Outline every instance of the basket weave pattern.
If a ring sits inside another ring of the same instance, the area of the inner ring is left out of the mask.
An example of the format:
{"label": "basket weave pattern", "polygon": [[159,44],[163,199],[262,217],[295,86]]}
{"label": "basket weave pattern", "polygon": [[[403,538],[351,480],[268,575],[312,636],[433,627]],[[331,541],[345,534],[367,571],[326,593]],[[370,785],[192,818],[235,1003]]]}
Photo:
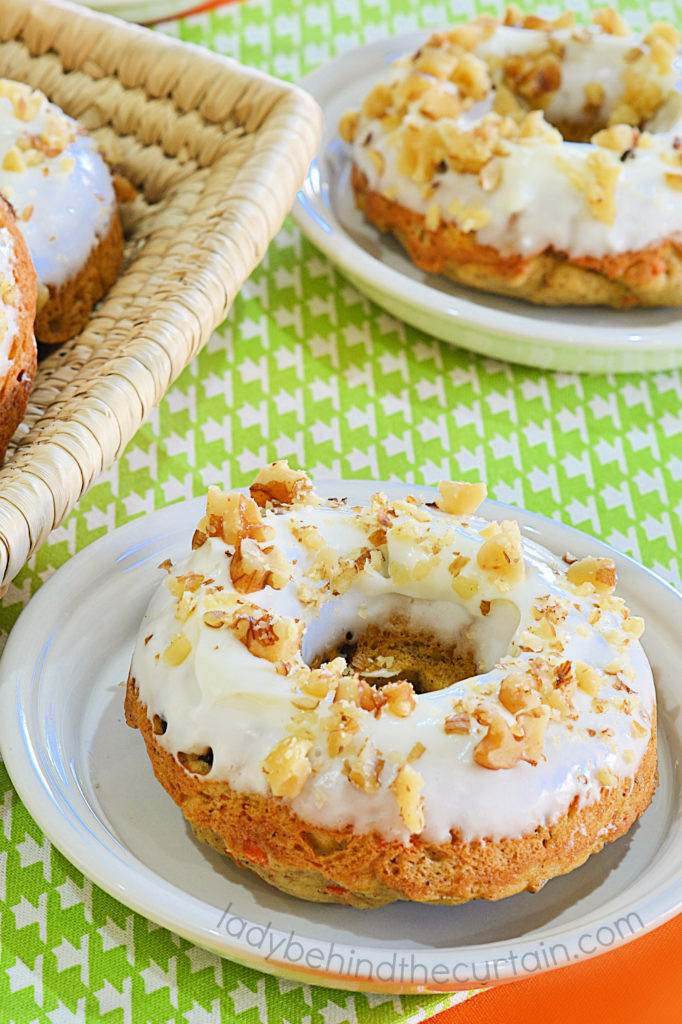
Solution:
{"label": "basket weave pattern", "polygon": [[16,433],[0,473],[0,587],[6,587],[32,553],[64,517],[103,469],[119,456],[127,442],[227,312],[241,285],[257,264],[288,211],[316,147],[320,129],[320,111],[307,94],[225,58],[66,3],[30,0],[0,0],[0,75],[30,83],[80,122],[96,137],[113,167],[138,189],[138,197],[122,209],[126,243],[123,272],[80,336],[41,359],[25,420]]}

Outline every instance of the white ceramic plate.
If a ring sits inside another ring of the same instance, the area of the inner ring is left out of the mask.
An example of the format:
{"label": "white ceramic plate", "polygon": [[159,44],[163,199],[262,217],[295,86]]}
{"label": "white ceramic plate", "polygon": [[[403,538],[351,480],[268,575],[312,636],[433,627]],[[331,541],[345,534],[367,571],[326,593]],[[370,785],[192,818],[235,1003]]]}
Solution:
{"label": "white ceramic plate", "polygon": [[[682,598],[651,573],[588,537],[546,519],[512,510],[526,532],[557,552],[609,554],[618,562],[621,592],[635,612],[647,618],[646,646],[656,677],[660,701],[660,785],[653,803],[639,824],[572,874],[549,882],[540,893],[449,908],[399,903],[373,911],[307,903],[284,895],[193,839],[181,814],[155,780],[140,734],[126,726],[123,713],[123,687],[138,626],[151,593],[160,582],[159,562],[186,552],[204,503],[198,500],[166,508],[114,531],[74,557],[37,592],[16,624],[0,663],[0,743],[6,765],[25,805],[49,838],[85,874],[127,906],[195,942],[250,966],[310,982],[348,988],[407,991],[467,988],[490,981],[517,978],[602,952],[649,930],[682,909],[682,807],[679,763],[682,746],[680,684]],[[321,483],[320,492],[365,500],[376,485]],[[509,507],[488,503],[486,513],[509,518]],[[385,484],[396,495],[409,489]]]}
{"label": "white ceramic plate", "polygon": [[668,368],[682,364],[682,311],[668,308],[622,312],[603,308],[537,307],[519,300],[494,296],[455,285],[443,277],[427,274],[415,267],[395,240],[375,230],[355,208],[350,183],[350,161],[348,149],[338,136],[337,125],[343,111],[359,107],[365,95],[397,55],[417,48],[430,33],[421,31],[377,42],[350,52],[315,70],[300,83],[316,98],[324,113],[324,128],[320,146],[297,197],[292,216],[305,235],[328,256],[361,291],[397,317],[438,338],[495,358],[563,371],[634,372]]}
{"label": "white ceramic plate", "polygon": [[84,5],[100,12],[119,17],[132,22],[147,23],[179,17],[197,7],[201,4],[201,0],[76,0]]}

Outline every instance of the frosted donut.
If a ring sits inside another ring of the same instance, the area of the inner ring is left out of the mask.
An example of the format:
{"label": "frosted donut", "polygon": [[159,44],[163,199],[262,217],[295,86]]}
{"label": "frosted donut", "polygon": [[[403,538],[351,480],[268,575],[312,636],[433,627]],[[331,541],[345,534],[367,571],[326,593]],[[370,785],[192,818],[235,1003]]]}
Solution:
{"label": "frosted donut", "polygon": [[10,206],[0,196],[0,465],[4,458],[9,441],[23,418],[36,369],[36,345],[33,332],[37,292],[36,275],[24,240],[16,224],[16,219]]}
{"label": "frosted donut", "polygon": [[485,16],[434,35],[416,53],[399,58],[365,98],[360,111],[349,111],[341,118],[339,132],[352,148],[352,190],[367,220],[383,231],[394,233],[419,268],[476,288],[546,304],[603,304],[620,307],[682,304],[682,102],[675,65],[679,35],[671,25],[656,22],[644,36],[634,36],[613,9],[597,12],[593,26],[576,28],[572,12],[550,22],[509,9],[505,21]]}
{"label": "frosted donut", "polygon": [[516,521],[490,522],[472,514],[485,491],[481,484],[442,484],[437,508],[417,497],[392,502],[379,493],[366,508],[317,498],[306,475],[277,462],[258,475],[249,496],[209,489],[206,516],[196,529],[191,556],[179,566],[163,565],[169,574],[153,598],[140,629],[127,686],[126,721],[142,731],[156,776],[182,810],[197,836],[279,888],[302,898],[371,907],[397,899],[442,903],[504,897],[570,870],[627,829],[649,804],[656,782],[655,699],[651,671],[638,639],[644,626],[613,593],[616,570],[608,559],[587,559],[568,565],[521,536]]}
{"label": "frosted donut", "polygon": [[39,306],[35,329],[39,341],[55,344],[66,340],[85,328],[92,308],[115,281],[120,270],[123,251],[123,237],[111,176],[94,139],[41,93],[20,82],[0,78],[0,193],[12,204],[35,266],[39,285]]}

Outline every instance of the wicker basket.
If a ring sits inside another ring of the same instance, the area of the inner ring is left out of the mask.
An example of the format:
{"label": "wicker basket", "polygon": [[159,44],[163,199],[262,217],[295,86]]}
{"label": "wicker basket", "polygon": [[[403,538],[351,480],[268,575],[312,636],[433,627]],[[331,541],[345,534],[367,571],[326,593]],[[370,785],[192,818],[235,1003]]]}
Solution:
{"label": "wicker basket", "polygon": [[140,191],[125,213],[126,245],[124,271],[81,335],[41,360],[25,420],[13,440],[0,475],[0,589],[5,587],[101,472],[114,461],[156,403],[224,317],[241,285],[257,264],[290,207],[317,144],[321,123],[319,108],[304,92],[209,52],[72,5],[44,0],[0,0],[0,74],[35,86],[93,133],[117,169]]}

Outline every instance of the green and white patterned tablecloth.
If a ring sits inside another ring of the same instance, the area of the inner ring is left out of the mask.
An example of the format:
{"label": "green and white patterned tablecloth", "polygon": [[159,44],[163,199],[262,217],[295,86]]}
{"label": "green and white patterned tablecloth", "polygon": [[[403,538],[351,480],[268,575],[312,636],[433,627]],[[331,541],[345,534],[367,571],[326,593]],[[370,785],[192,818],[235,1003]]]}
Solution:
{"label": "green and white patterned tablecloth", "polygon": [[[207,484],[243,485],[265,461],[285,457],[321,476],[378,478],[430,484],[443,477],[486,478],[491,496],[544,513],[604,539],[680,586],[682,531],[682,378],[679,371],[612,377],[546,373],[487,360],[450,347],[400,323],[363,298],[287,220],[260,267],[239,296],[228,319],[177,382],[113,468],[107,471],[11,586],[0,608],[0,623],[4,636],[41,582],[80,548],[127,520],[174,501],[203,493]],[[199,1024],[236,1020],[242,1024],[364,1024],[423,1019],[462,996],[365,996],[285,982],[229,963],[146,921],[92,885],[45,839],[20,802],[0,764],[0,1022],[187,1022]],[[386,0],[249,0],[163,28],[284,78],[296,79],[340,51],[379,36],[495,10],[494,5]],[[680,21],[678,4],[622,4],[621,8],[636,27],[653,17]],[[593,5],[575,4],[579,17]]]}

